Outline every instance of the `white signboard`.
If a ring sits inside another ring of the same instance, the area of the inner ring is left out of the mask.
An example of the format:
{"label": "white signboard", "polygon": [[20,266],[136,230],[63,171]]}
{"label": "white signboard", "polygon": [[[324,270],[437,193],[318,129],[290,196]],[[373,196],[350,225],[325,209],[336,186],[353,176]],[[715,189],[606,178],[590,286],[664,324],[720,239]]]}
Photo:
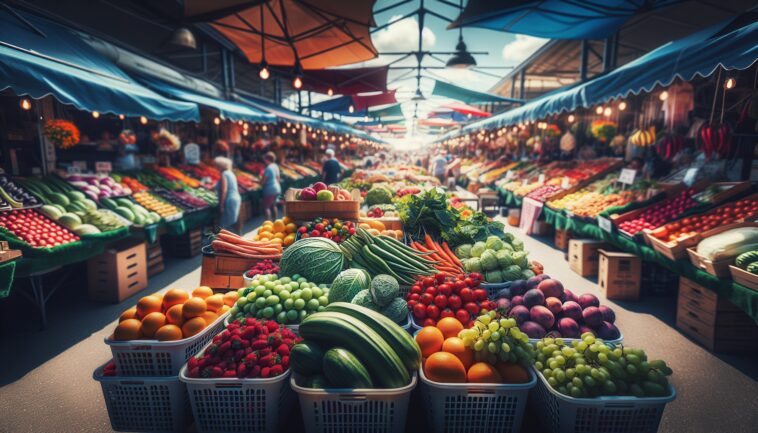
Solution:
{"label": "white signboard", "polygon": [[95,163],[95,171],[99,173],[110,173],[112,170],[112,166],[111,162],[107,161],[98,161],[96,162]]}
{"label": "white signboard", "polygon": [[685,175],[683,181],[688,187],[690,187],[694,184],[697,177],[698,171],[699,173],[699,168],[689,168],[685,173]]}
{"label": "white signboard", "polygon": [[189,143],[183,148],[185,160],[187,164],[195,165],[199,164],[200,160],[200,148],[198,144],[194,143]]}
{"label": "white signboard", "polygon": [[541,184],[545,182],[545,174],[540,174],[538,178],[538,183],[540,183]]}
{"label": "white signboard", "polygon": [[603,230],[609,233],[613,232],[612,231],[612,224],[610,220],[609,219],[602,216],[598,216],[597,218],[598,222],[598,226]]}
{"label": "white signboard", "polygon": [[621,171],[621,173],[618,179],[618,181],[627,185],[630,185],[634,183],[634,180],[636,176],[636,170],[623,168]]}
{"label": "white signboard", "polygon": [[566,189],[570,188],[570,181],[569,177],[565,176],[564,176],[561,183],[561,187],[562,189]]}

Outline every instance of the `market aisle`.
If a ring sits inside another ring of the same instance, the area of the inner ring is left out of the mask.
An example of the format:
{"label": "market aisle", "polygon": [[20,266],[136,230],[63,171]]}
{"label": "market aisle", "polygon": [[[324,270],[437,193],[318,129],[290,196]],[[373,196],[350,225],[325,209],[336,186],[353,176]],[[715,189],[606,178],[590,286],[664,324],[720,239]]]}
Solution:
{"label": "market aisle", "polygon": [[[49,330],[39,331],[36,327],[36,313],[27,314],[29,329],[21,330],[6,325],[0,336],[4,357],[0,365],[0,432],[26,433],[112,432],[100,385],[92,377],[93,371],[111,358],[110,348],[102,341],[112,332],[120,312],[133,305],[142,296],[174,287],[192,290],[200,284],[200,256],[189,259],[171,259],[164,272],[150,280],[148,288],[119,304],[93,304],[81,298],[74,300],[65,298],[70,289],[51,297]],[[263,219],[257,218],[246,223],[245,230],[251,230],[260,225]],[[89,306],[85,313],[67,308],[68,304]],[[37,360],[49,353],[54,353],[58,345],[62,346],[58,354],[41,361]],[[33,362],[41,364],[33,370],[28,365]]]}
{"label": "market aisle", "polygon": [[626,344],[643,348],[650,357],[664,359],[674,372],[671,380],[678,393],[675,401],[667,406],[658,432],[712,433],[717,432],[755,432],[758,424],[758,363],[745,357],[716,357],[674,329],[676,301],[673,297],[645,297],[639,302],[613,302],[602,297],[595,281],[581,277],[570,270],[563,252],[553,248],[552,238],[535,238],[525,235],[517,228],[506,226],[506,230],[524,240],[526,250],[530,252],[530,257],[542,263],[547,274],[560,280],[566,288],[576,294],[591,293],[601,297],[601,304],[610,306],[614,310]]}

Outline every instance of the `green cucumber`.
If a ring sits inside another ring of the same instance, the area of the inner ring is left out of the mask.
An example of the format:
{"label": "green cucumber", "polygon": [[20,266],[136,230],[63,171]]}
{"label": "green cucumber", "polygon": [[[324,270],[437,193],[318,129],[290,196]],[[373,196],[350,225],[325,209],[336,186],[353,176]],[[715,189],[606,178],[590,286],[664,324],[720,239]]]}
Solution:
{"label": "green cucumber", "polygon": [[324,354],[319,345],[313,342],[304,341],[292,346],[290,353],[290,367],[293,372],[306,376],[309,375],[321,373],[321,367]]}
{"label": "green cucumber", "polygon": [[336,388],[365,389],[369,389],[374,387],[370,374],[357,358],[349,351],[340,347],[336,347],[329,350],[324,354],[322,366],[322,370],[330,385]]}

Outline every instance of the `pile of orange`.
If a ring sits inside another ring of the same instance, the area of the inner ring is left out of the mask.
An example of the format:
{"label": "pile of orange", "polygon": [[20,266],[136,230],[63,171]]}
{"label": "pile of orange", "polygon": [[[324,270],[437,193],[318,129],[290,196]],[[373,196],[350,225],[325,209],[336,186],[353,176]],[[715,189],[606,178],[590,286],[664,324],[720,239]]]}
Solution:
{"label": "pile of orange", "polygon": [[457,336],[464,328],[460,321],[453,317],[447,317],[440,320],[436,326],[427,326],[423,328],[416,334],[415,339],[422,352],[423,360],[422,366],[425,376],[432,381],[442,383],[527,383],[530,379],[529,373],[523,366],[513,363],[499,362],[494,365],[480,361],[475,363],[474,352],[471,348],[465,347],[462,339]]}
{"label": "pile of orange", "polygon": [[231,291],[224,294],[214,294],[211,288],[204,286],[197,288],[190,294],[180,289],[171,289],[163,294],[158,293],[143,297],[138,302],[136,306],[129,309],[120,316],[119,323],[115,329],[112,338],[119,341],[145,339],[153,339],[161,341],[171,341],[184,339],[196,335],[230,309],[235,303],[240,295],[235,291]]}
{"label": "pile of orange", "polygon": [[253,237],[253,240],[258,241],[269,241],[273,243],[281,244],[283,247],[287,247],[295,242],[297,227],[289,217],[284,217],[275,221],[265,220],[257,232]]}

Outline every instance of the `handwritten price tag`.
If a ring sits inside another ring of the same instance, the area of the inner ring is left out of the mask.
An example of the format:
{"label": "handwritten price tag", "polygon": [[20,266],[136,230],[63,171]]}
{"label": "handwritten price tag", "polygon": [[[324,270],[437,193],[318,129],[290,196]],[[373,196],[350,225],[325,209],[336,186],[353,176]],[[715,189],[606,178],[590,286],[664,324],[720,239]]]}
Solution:
{"label": "handwritten price tag", "polygon": [[603,230],[609,233],[613,232],[612,231],[612,224],[610,220],[604,217],[600,216],[597,217],[598,225],[602,230]]}
{"label": "handwritten price tag", "polygon": [[570,180],[568,177],[564,176],[561,183],[561,187],[562,189],[566,189],[570,188]]}
{"label": "handwritten price tag", "polygon": [[698,171],[699,173],[699,168],[689,168],[685,173],[685,175],[683,181],[688,187],[690,187],[694,184],[697,177]]}
{"label": "handwritten price tag", "polygon": [[538,178],[538,183],[540,183],[540,184],[545,182],[545,174],[540,174]]}
{"label": "handwritten price tag", "polygon": [[618,181],[627,185],[630,185],[634,183],[634,180],[636,176],[636,170],[623,168],[621,171],[621,173],[618,179]]}
{"label": "handwritten price tag", "polygon": [[97,161],[95,164],[95,168],[96,172],[103,173],[110,173],[112,170],[112,166],[111,162],[107,161]]}

